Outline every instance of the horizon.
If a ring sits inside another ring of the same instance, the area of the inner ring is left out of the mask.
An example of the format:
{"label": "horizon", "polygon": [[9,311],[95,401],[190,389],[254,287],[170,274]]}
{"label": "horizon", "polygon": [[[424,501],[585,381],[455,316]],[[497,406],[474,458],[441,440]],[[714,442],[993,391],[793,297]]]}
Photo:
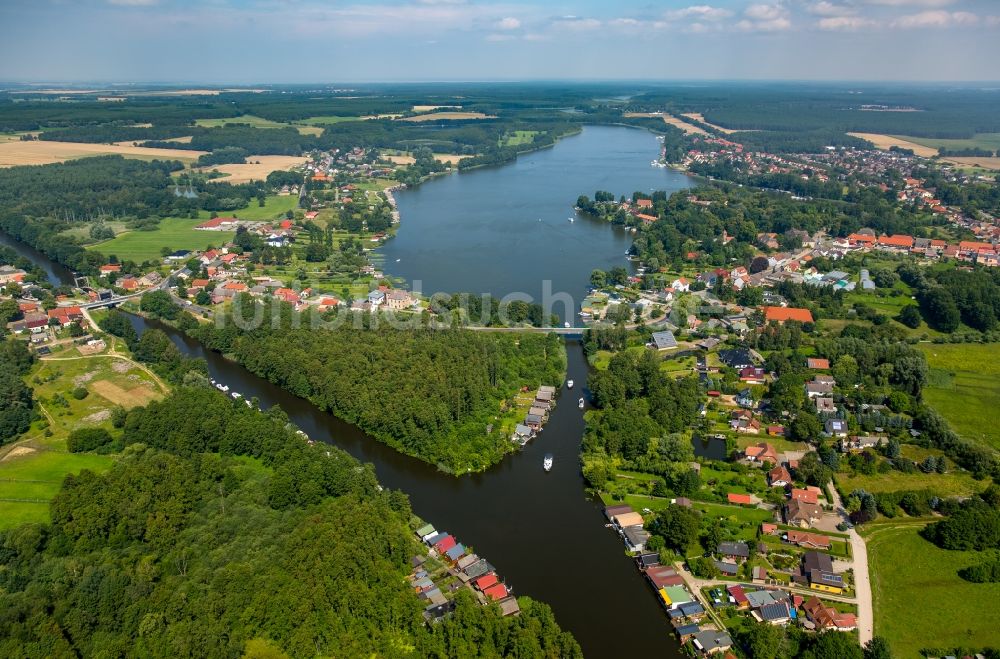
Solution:
{"label": "horizon", "polygon": [[657,3],[629,0],[611,6],[592,0],[487,3],[474,0],[393,0],[368,3],[291,0],[85,0],[69,6],[64,0],[7,0],[0,9],[0,79],[12,82],[64,82],[78,84],[98,80],[142,80],[149,84],[261,84],[262,79],[309,85],[325,79],[351,84],[395,83],[417,79],[426,82],[466,82],[619,81],[624,73],[630,82],[762,82],[785,81],[876,83],[974,83],[995,81],[994,55],[1000,54],[1000,7],[987,0],[667,0]]}

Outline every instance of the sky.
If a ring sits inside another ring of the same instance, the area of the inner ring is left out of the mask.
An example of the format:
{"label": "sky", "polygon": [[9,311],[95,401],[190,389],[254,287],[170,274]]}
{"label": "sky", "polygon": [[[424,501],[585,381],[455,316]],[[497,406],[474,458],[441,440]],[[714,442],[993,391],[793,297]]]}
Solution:
{"label": "sky", "polygon": [[554,0],[550,2],[443,0],[0,0],[0,80],[11,82],[174,82],[215,84],[564,79],[611,80],[783,80],[994,81],[1000,78],[1000,0]]}

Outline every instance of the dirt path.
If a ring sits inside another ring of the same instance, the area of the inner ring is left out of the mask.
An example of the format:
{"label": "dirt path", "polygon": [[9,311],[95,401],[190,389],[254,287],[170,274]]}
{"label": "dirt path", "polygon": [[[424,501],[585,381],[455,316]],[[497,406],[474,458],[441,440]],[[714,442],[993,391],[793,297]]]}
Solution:
{"label": "dirt path", "polygon": [[[866,543],[854,527],[849,531],[858,614],[857,618],[859,637],[862,645],[866,644],[872,637],[874,633],[874,617],[869,564]],[[832,502],[836,511],[847,520],[847,514],[839,494],[831,483],[828,488]]]}

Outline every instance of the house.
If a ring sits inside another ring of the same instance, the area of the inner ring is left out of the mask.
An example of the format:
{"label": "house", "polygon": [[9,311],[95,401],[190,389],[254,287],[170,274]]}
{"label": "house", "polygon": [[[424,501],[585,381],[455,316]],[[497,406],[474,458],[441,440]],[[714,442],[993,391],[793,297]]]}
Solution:
{"label": "house", "polygon": [[829,419],[824,424],[825,432],[829,437],[843,438],[848,436],[848,424],[846,420],[838,419]]}
{"label": "house", "polygon": [[696,633],[691,642],[698,653],[704,656],[719,654],[727,651],[732,647],[733,642],[730,636],[725,632],[714,630],[707,630]]}
{"label": "house", "polygon": [[745,459],[750,462],[755,462],[760,463],[769,462],[775,465],[779,463],[778,455],[774,446],[765,442],[750,446],[744,450]]}
{"label": "house", "polygon": [[739,410],[732,413],[732,417],[730,423],[731,428],[739,433],[752,434],[759,434],[761,426],[760,421],[753,418],[751,413],[746,410]]}
{"label": "house", "polygon": [[887,441],[885,437],[876,435],[877,436],[851,436],[846,438],[842,438],[840,442],[840,450],[843,452],[860,452],[869,449],[876,449]]}
{"label": "house", "polygon": [[672,282],[670,287],[677,292],[690,292],[690,283],[687,279],[683,277],[679,277]]}
{"label": "house", "polygon": [[800,500],[792,499],[784,507],[785,520],[787,524],[807,528],[811,526],[820,520],[823,514],[822,509],[819,505]]}
{"label": "house", "polygon": [[768,578],[768,573],[766,568],[762,566],[754,566],[751,571],[752,577],[752,581],[755,583],[765,583]]}
{"label": "house", "polygon": [[646,543],[652,535],[640,525],[627,526],[621,531],[625,542],[629,550],[633,552],[640,552],[644,550]]}
{"label": "house", "polygon": [[786,467],[779,465],[770,470],[768,474],[768,482],[771,487],[784,487],[790,484],[792,481],[791,475]]}
{"label": "house", "polygon": [[755,404],[750,388],[745,388],[738,393],[734,399],[736,404],[743,408],[753,408]]}
{"label": "house", "polygon": [[239,221],[236,217],[216,217],[195,226],[195,229],[201,230],[222,231],[228,231],[235,230]]}
{"label": "house", "polygon": [[381,305],[385,299],[385,294],[381,291],[376,290],[370,292],[367,297],[367,301],[371,308],[374,309]]}
{"label": "house", "polygon": [[740,370],[739,374],[740,380],[749,384],[763,384],[765,380],[765,371],[763,368],[752,366],[748,366]]}
{"label": "house", "polygon": [[817,631],[824,631],[828,629],[835,629],[843,632],[852,631],[858,627],[855,614],[838,612],[835,608],[825,606],[818,597],[814,596],[802,605],[802,609],[806,613],[807,619],[813,623]]}
{"label": "house", "polygon": [[782,539],[786,542],[801,547],[829,550],[831,547],[831,542],[830,538],[824,535],[802,531],[790,530],[783,534]]}
{"label": "house", "polygon": [[719,572],[728,577],[737,577],[739,566],[732,562],[715,560],[714,563]]}
{"label": "house", "polygon": [[503,616],[519,615],[520,610],[516,598],[512,597],[508,597],[498,602]]}
{"label": "house", "polygon": [[752,505],[752,500],[751,495],[747,494],[727,493],[727,499],[730,504],[739,505]]}
{"label": "house", "polygon": [[190,250],[177,250],[166,256],[166,259],[170,261],[182,261],[188,259],[192,253]]}
{"label": "house", "polygon": [[832,398],[828,397],[816,397],[815,400],[816,411],[820,414],[831,414],[837,412],[837,408]]}
{"label": "house", "polygon": [[621,504],[621,505],[608,506],[604,510],[605,515],[608,520],[611,521],[618,515],[634,511],[632,507],[628,505]]}
{"label": "house", "polygon": [[507,597],[508,597],[509,592],[506,586],[502,583],[499,583],[483,591],[483,594],[494,601],[499,601]]}
{"label": "house", "polygon": [[624,529],[628,527],[637,525],[641,527],[644,523],[644,520],[640,514],[632,511],[619,513],[610,519],[619,529]]}
{"label": "house", "polygon": [[730,559],[736,562],[742,562],[749,558],[749,548],[746,543],[742,542],[725,541],[719,543],[716,552],[717,555]]}
{"label": "house", "polygon": [[834,387],[834,383],[830,382],[816,381],[805,383],[805,390],[808,397],[813,398],[820,396],[829,396],[833,393]]}
{"label": "house", "polygon": [[107,264],[99,267],[99,271],[101,275],[106,275],[110,273],[116,273],[121,271],[122,267],[120,264]]}
{"label": "house", "polygon": [[677,348],[678,346],[676,339],[671,331],[667,330],[653,333],[651,337],[652,341],[650,345],[658,350],[667,350]]}
{"label": "house", "polygon": [[812,491],[798,488],[792,488],[790,495],[790,499],[796,501],[804,502],[812,504],[818,504],[818,494]]}
{"label": "house", "polygon": [[809,551],[804,554],[803,558],[802,575],[806,577],[811,589],[838,594],[843,592],[844,584],[842,576],[834,573],[832,560],[829,555],[815,551]]}
{"label": "house", "polygon": [[772,603],[764,606],[757,610],[754,617],[760,619],[760,621],[775,625],[786,625],[791,619],[793,614],[787,601],[782,601]]}
{"label": "house", "polygon": [[62,327],[83,319],[83,314],[80,306],[68,306],[66,307],[57,307],[48,311],[48,319],[55,319]]}
{"label": "house", "polygon": [[535,414],[527,414],[524,420],[524,424],[530,428],[535,431],[539,431],[542,427],[543,423],[543,417],[539,415]]}
{"label": "house", "polygon": [[393,310],[402,310],[407,309],[413,306],[414,301],[410,294],[405,291],[397,290],[391,290],[385,296],[385,304],[388,309]]}
{"label": "house", "polygon": [[778,534],[778,528],[777,524],[765,522],[761,524],[761,535],[774,535]]}
{"label": "house", "polygon": [[725,364],[730,367],[739,370],[754,365],[754,361],[750,351],[744,348],[736,349],[720,350],[718,354],[719,359]]}
{"label": "house", "polygon": [[783,323],[789,321],[795,321],[805,323],[813,323],[814,321],[812,314],[808,309],[788,307],[765,306],[761,308],[764,314],[765,322],[772,322]]}

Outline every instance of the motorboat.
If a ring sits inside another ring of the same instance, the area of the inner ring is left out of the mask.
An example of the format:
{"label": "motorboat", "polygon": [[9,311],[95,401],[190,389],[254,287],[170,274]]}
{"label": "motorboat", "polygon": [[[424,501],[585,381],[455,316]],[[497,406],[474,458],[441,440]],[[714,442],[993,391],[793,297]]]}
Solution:
{"label": "motorboat", "polygon": [[568,321],[566,322],[564,322],[564,328],[568,329],[572,326],[571,325]]}
{"label": "motorboat", "polygon": [[543,461],[543,467],[546,472],[551,471],[554,461],[552,454],[546,454]]}
{"label": "motorboat", "polygon": [[582,396],[578,401],[578,405],[579,409],[584,409],[585,405],[585,400]]}
{"label": "motorboat", "polygon": [[574,385],[574,381],[571,379],[567,381],[567,388],[572,389]]}

